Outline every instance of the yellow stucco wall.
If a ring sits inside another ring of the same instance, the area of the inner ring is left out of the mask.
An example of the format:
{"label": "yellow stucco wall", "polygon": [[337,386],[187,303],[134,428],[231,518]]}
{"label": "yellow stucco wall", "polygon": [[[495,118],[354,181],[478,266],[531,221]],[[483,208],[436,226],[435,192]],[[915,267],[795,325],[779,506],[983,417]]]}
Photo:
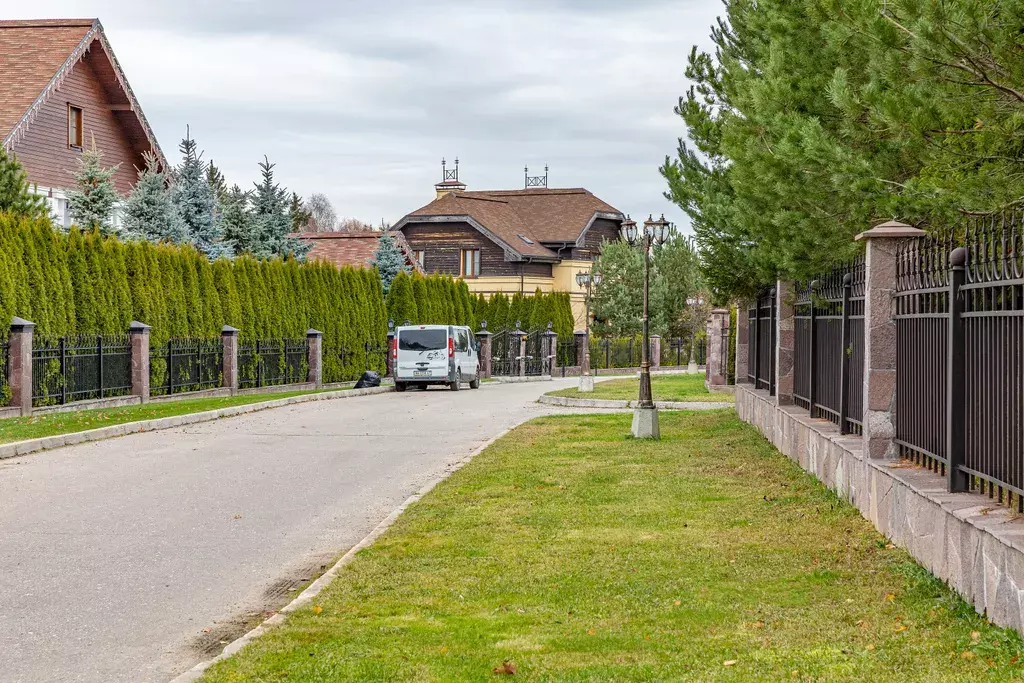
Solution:
{"label": "yellow stucco wall", "polygon": [[538,287],[543,292],[569,292],[576,330],[583,330],[585,326],[585,290],[576,284],[576,274],[581,271],[589,272],[593,264],[591,261],[566,261],[553,265],[552,277],[528,276],[521,279],[517,276],[491,276],[466,279],[467,286],[472,293],[483,293],[486,297],[500,292],[509,296],[520,291],[527,295],[533,294]]}

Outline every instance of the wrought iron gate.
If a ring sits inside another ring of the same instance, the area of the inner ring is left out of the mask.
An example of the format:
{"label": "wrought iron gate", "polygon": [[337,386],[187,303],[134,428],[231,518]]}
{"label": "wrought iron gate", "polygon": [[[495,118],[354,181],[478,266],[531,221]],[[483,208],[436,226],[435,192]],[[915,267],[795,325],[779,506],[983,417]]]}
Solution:
{"label": "wrought iron gate", "polygon": [[493,334],[492,339],[492,376],[511,376],[517,373],[516,359],[519,355],[519,336],[508,330],[504,330]]}
{"label": "wrought iron gate", "polygon": [[544,342],[544,332],[541,330],[536,330],[526,335],[526,352],[523,361],[525,364],[525,374],[529,376],[539,376],[543,374],[544,358],[545,353]]}

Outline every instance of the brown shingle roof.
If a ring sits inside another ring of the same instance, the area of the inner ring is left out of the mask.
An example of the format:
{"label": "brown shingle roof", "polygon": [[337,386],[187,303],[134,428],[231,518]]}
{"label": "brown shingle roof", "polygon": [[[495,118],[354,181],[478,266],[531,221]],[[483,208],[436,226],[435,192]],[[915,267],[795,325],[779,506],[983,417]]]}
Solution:
{"label": "brown shingle roof", "polygon": [[[409,214],[402,222],[414,222],[417,217],[442,216],[466,216],[473,219],[520,255],[555,258],[555,253],[540,243],[545,242],[575,242],[599,212],[621,216],[621,212],[582,188],[556,189],[532,188],[520,190],[498,191],[471,191],[448,194]],[[533,244],[527,243],[522,237],[528,238]]]}
{"label": "brown shingle roof", "polygon": [[7,145],[30,124],[36,110],[61,84],[64,78],[96,41],[101,45],[141,127],[153,151],[163,162],[163,155],[147,122],[107,41],[99,19],[75,19],[0,20],[0,141]]}
{"label": "brown shingle roof", "polygon": [[71,20],[0,21],[0,87],[3,91],[3,97],[0,101],[0,137],[6,137],[26,113],[91,29],[95,20],[91,19]]}
{"label": "brown shingle roof", "polygon": [[[302,233],[295,236],[311,243],[312,247],[305,257],[309,260],[325,260],[339,266],[369,267],[377,248],[379,239],[383,233],[371,231],[361,232]],[[410,254],[406,254],[408,263],[413,266]]]}

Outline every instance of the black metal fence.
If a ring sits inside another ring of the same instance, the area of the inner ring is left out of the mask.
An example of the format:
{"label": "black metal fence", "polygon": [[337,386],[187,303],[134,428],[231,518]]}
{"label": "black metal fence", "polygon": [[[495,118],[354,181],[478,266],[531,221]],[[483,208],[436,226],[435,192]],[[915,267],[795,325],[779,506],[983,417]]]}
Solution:
{"label": "black metal fence", "polygon": [[219,339],[199,339],[177,338],[150,349],[150,393],[157,396],[222,387],[223,381],[223,342]]}
{"label": "black metal fence", "polygon": [[542,375],[545,362],[545,353],[544,332],[540,330],[536,330],[528,333],[525,338],[526,344],[525,354],[523,361],[525,364],[525,375],[530,376],[538,376]]}
{"label": "black metal fence", "polygon": [[268,386],[303,383],[308,380],[308,341],[304,339],[276,339],[272,340],[260,340],[238,345],[238,366],[239,388],[258,388]]}
{"label": "black metal fence", "polygon": [[32,383],[33,405],[40,406],[71,403],[77,401],[125,395],[131,391],[131,343],[128,335],[75,335],[51,339],[37,337],[33,339],[32,362]]}
{"label": "black metal fence", "polygon": [[748,357],[748,381],[758,389],[768,390],[770,395],[775,395],[775,361],[776,329],[776,290],[772,288],[764,291],[755,298],[747,312],[750,338],[750,347]]}
{"label": "black metal fence", "polygon": [[663,337],[661,341],[661,353],[660,362],[661,366],[668,366],[675,367],[688,365],[692,354],[695,361],[698,365],[706,365],[707,355],[707,339],[703,337],[699,338]]}
{"label": "black metal fence", "polygon": [[903,456],[947,476],[950,491],[975,490],[1024,513],[1024,273],[1024,226],[1021,215],[970,218],[962,231],[917,239],[901,248],[897,256],[897,367],[896,440]]}
{"label": "black metal fence", "polygon": [[852,263],[834,270],[798,289],[794,309],[794,402],[810,411],[812,416],[827,419],[837,424],[843,434],[862,433],[863,405],[865,265],[862,257]]}
{"label": "black metal fence", "polygon": [[590,340],[590,352],[591,368],[598,369],[633,368],[640,366],[642,358],[642,349],[643,343],[640,335],[627,337],[608,337]]}

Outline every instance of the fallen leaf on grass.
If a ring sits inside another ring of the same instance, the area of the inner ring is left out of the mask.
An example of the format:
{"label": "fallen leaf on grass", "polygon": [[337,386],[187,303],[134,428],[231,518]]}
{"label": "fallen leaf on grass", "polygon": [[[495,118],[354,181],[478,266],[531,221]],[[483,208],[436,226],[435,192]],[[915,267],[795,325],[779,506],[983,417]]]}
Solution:
{"label": "fallen leaf on grass", "polygon": [[895,594],[891,593],[887,593],[885,597],[885,600],[891,602],[895,600]]}
{"label": "fallen leaf on grass", "polygon": [[873,644],[869,644],[866,646],[866,650],[869,651],[874,651],[875,649],[875,645]]}
{"label": "fallen leaf on grass", "polygon": [[679,606],[681,605],[681,601],[679,600],[675,600],[674,603],[675,606]]}
{"label": "fallen leaf on grass", "polygon": [[754,621],[756,622],[751,622],[746,625],[752,629],[760,629],[765,626],[764,622],[760,621]]}
{"label": "fallen leaf on grass", "polygon": [[440,653],[443,654],[447,653],[448,649],[447,646],[442,646],[440,649]]}
{"label": "fallen leaf on grass", "polygon": [[965,651],[961,653],[961,658],[966,660],[973,659],[975,655],[973,652],[969,651]]}
{"label": "fallen leaf on grass", "polygon": [[907,626],[903,624],[898,624],[894,629],[895,632],[902,632],[908,630]]}
{"label": "fallen leaf on grass", "polygon": [[723,662],[723,666],[727,667],[732,666],[738,663],[738,660],[727,660]]}
{"label": "fallen leaf on grass", "polygon": [[896,548],[896,547],[894,544],[890,543],[885,546],[885,549],[890,550],[892,550]]}
{"label": "fallen leaf on grass", "polygon": [[506,660],[500,667],[496,667],[492,670],[494,674],[510,675],[514,675],[517,670],[515,664],[510,661]]}
{"label": "fallen leaf on grass", "polygon": [[592,635],[590,636],[596,635],[596,631],[594,629],[590,629],[587,631],[587,635]]}
{"label": "fallen leaf on grass", "polygon": [[980,640],[981,636],[980,632],[976,631],[972,631],[970,635],[972,641],[976,641]]}
{"label": "fallen leaf on grass", "polygon": [[323,609],[321,605],[315,605],[312,609],[313,613],[318,615],[322,613]]}

